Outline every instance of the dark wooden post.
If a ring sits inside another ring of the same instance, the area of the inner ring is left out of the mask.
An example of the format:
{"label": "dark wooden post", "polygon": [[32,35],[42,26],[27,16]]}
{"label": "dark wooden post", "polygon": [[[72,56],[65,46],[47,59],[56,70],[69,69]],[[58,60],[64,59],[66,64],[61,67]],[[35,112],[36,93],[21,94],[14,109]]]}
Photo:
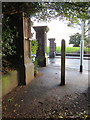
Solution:
{"label": "dark wooden post", "polygon": [[66,40],[62,39],[61,44],[61,85],[65,85],[65,41]]}

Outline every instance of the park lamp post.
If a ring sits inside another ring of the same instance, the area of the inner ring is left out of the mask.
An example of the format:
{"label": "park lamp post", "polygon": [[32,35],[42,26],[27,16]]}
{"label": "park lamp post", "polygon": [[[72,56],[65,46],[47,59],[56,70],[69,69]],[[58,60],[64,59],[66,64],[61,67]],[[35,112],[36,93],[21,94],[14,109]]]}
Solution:
{"label": "park lamp post", "polygon": [[80,72],[84,71],[83,70],[83,61],[84,49],[84,44],[85,32],[85,21],[83,19],[81,24],[82,34],[80,44]]}

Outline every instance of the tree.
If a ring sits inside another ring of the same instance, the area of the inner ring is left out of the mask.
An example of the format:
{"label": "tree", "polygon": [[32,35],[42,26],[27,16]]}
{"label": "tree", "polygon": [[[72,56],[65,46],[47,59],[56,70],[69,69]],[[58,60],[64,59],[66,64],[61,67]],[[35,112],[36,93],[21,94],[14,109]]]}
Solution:
{"label": "tree", "polygon": [[85,37],[84,46],[86,47],[90,47],[90,41],[88,37]]}
{"label": "tree", "polygon": [[35,15],[35,13],[40,11],[41,7],[41,2],[3,2],[2,5],[2,10],[3,14],[11,14],[23,12],[28,13],[25,15],[32,16],[30,15]]}
{"label": "tree", "polygon": [[79,47],[81,38],[81,34],[77,33],[75,34],[70,36],[69,44],[73,44],[73,47]]}
{"label": "tree", "polygon": [[5,14],[10,13],[8,14],[12,13],[11,14],[18,12],[25,12],[28,14],[26,15],[33,16],[37,16],[35,17],[39,20],[47,20],[53,18],[55,18],[59,16],[61,18],[65,18],[69,20],[70,21],[72,21],[72,23],[76,21],[78,21],[77,18],[84,19],[88,19],[89,17],[88,12],[89,2],[13,2],[15,3],[11,2],[3,2],[2,7],[2,12]]}
{"label": "tree", "polygon": [[[70,36],[69,44],[73,44],[73,47],[79,47],[80,45],[81,38],[81,34],[80,33],[76,33],[76,34]],[[89,43],[89,40],[87,36],[85,35],[84,43],[85,47],[87,47]]]}
{"label": "tree", "polygon": [[7,17],[5,18],[4,19],[6,20],[3,20],[2,31],[2,57],[4,57],[4,58],[8,56],[16,54],[16,48],[14,44],[14,40],[17,36],[17,35],[13,33],[17,30],[15,28],[12,30],[10,29],[9,24],[9,18]]}

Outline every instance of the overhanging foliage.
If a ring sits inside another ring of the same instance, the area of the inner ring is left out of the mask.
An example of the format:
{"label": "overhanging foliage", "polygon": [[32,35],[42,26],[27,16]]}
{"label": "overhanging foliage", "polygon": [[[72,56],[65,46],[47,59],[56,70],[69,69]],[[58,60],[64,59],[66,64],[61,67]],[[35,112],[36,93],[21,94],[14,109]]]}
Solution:
{"label": "overhanging foliage", "polygon": [[73,22],[75,22],[73,21],[77,22],[77,18],[79,18],[85,20],[89,18],[88,11],[89,5],[90,3],[88,2],[3,2],[2,11],[5,14],[9,14],[7,13],[12,14],[18,12],[25,12],[28,14],[26,15],[32,16],[36,16],[36,19],[41,20],[49,20],[49,19],[58,17],[62,18],[64,17],[69,20]]}

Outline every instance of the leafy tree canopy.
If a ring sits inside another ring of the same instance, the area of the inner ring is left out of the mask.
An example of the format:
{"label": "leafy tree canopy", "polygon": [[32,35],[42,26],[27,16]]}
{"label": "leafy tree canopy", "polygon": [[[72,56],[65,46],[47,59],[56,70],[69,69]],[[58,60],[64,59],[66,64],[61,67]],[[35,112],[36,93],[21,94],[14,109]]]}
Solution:
{"label": "leafy tree canopy", "polygon": [[72,22],[72,23],[74,22],[78,22],[78,21],[77,17],[78,18],[85,20],[89,18],[88,12],[89,2],[3,2],[2,10],[4,14],[11,13],[11,14],[17,12],[25,12],[28,14],[26,15],[33,16],[37,16],[35,17],[39,20],[48,20],[52,18],[60,17],[60,19],[65,18]]}
{"label": "leafy tree canopy", "polygon": [[75,34],[70,36],[69,44],[73,44],[74,47],[79,47],[81,38],[81,34],[77,33]]}
{"label": "leafy tree canopy", "polygon": [[34,15],[37,11],[38,13],[41,7],[41,3],[37,2],[3,2],[2,5],[2,10],[3,14],[12,14],[22,12],[28,13],[26,14],[30,16],[31,15]]}
{"label": "leafy tree canopy", "polygon": [[[74,47],[79,47],[80,45],[81,38],[81,34],[80,33],[76,33],[76,34],[70,36],[69,44],[73,44]],[[87,36],[85,35],[84,44],[87,48],[88,43],[89,45],[89,40]]]}

